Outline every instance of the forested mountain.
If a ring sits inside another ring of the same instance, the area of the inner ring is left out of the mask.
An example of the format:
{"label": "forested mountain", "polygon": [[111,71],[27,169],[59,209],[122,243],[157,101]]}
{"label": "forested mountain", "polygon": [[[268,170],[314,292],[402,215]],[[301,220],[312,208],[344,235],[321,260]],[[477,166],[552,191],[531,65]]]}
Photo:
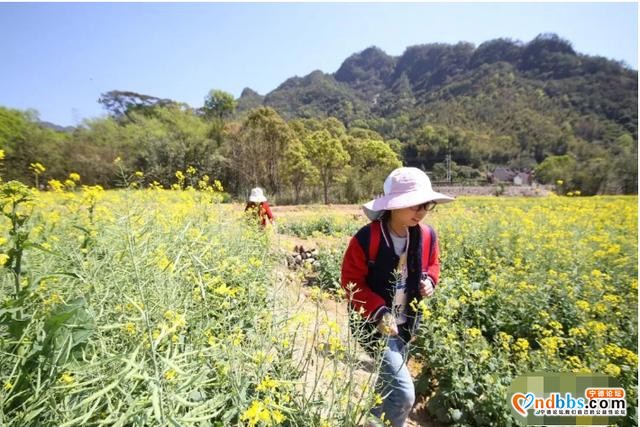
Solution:
{"label": "forested mountain", "polygon": [[[392,57],[374,46],[348,57],[334,74],[327,74],[317,70],[304,77],[293,77],[265,96],[262,104],[275,108],[284,118],[334,116],[347,123],[359,119],[393,118],[405,114],[412,118],[420,118],[446,103],[454,103],[464,98],[476,99],[485,96],[496,98],[506,97],[509,105],[502,104],[497,110],[519,106],[511,92],[522,92],[531,98],[518,100],[522,103],[531,99],[546,99],[534,105],[522,105],[521,107],[546,110],[549,105],[573,117],[592,115],[620,126],[620,130],[637,136],[637,72],[618,62],[601,57],[586,56],[575,52],[570,43],[554,35],[544,34],[525,44],[507,39],[492,40],[475,47],[471,43],[445,44],[428,44],[408,47],[401,57]],[[255,100],[260,97],[253,91],[245,90],[239,100],[241,105],[247,97]],[[485,114],[475,120],[490,123],[493,114]],[[469,111],[466,105],[460,105],[462,115]]]}
{"label": "forested mountain", "polygon": [[[335,187],[338,200],[354,201],[375,190],[375,177],[364,172],[368,167],[388,168],[400,163],[426,169],[436,181],[446,179],[448,157],[452,181],[483,181],[497,166],[534,173],[538,182],[553,183],[561,179],[565,190],[578,189],[584,194],[609,193],[637,193],[638,72],[622,63],[575,52],[570,42],[552,34],[543,34],[527,43],[506,39],[490,40],[478,46],[463,41],[454,45],[438,43],[410,46],[397,58],[374,46],[349,56],[333,75],[317,70],[303,77],[292,77],[264,96],[247,87],[236,101],[226,92],[211,90],[202,108],[194,108],[174,101],[117,89],[105,94],[99,99],[111,117],[87,121],[73,132],[60,132],[38,125],[32,113],[0,108],[0,149],[5,150],[4,176],[29,180],[28,164],[45,159],[50,163],[49,175],[82,170],[89,180],[114,186],[113,167],[99,163],[102,157],[125,155],[128,168],[144,170],[146,181],[170,185],[175,170],[194,165],[210,175],[221,178],[233,194],[266,180],[267,191],[278,194],[288,193],[297,200],[315,200]],[[59,145],[55,155],[48,155],[51,143]],[[331,165],[321,163],[328,158],[334,159]],[[252,162],[259,166],[247,168]]]}
{"label": "forested mountain", "polygon": [[[588,170],[601,176],[603,172],[590,169],[631,168],[611,159],[623,152],[628,154],[628,137],[635,141],[634,150],[637,156],[637,117],[638,73],[626,65],[606,58],[584,55],[575,51],[570,42],[552,34],[543,34],[527,43],[505,39],[492,40],[477,46],[463,42],[453,45],[437,43],[408,47],[400,57],[394,57],[373,46],[348,57],[333,75],[315,71],[304,77],[291,78],[264,97],[263,104],[275,108],[284,118],[337,117],[349,127],[360,127],[374,130],[387,139],[400,140],[404,162],[430,170],[442,163],[449,152],[457,166],[467,166],[466,175],[478,176],[477,172],[498,165],[532,170],[548,157],[571,155]],[[591,189],[607,183],[589,183]],[[624,187],[628,190],[633,186],[631,181]]]}
{"label": "forested mountain", "polygon": [[238,111],[247,111],[263,106],[264,96],[260,95],[256,92],[249,88],[245,88],[242,92],[240,97],[237,102],[237,107],[236,107]]}

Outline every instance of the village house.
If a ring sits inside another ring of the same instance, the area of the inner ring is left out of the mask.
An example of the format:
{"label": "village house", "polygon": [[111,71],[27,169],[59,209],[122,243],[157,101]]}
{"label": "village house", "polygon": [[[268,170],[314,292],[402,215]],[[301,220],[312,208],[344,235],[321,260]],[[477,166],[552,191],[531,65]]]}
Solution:
{"label": "village house", "polygon": [[515,171],[509,168],[498,167],[493,172],[488,174],[488,178],[489,182],[493,184],[502,183],[510,183],[514,185],[521,186],[527,186],[532,184],[533,180],[533,173],[526,171]]}

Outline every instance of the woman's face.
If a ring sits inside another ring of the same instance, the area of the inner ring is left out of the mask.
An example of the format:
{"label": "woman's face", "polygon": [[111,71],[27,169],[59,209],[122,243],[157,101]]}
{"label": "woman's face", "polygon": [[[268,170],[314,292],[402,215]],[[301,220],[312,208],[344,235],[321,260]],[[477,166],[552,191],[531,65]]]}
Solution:
{"label": "woman's face", "polygon": [[422,207],[424,206],[420,205],[419,206],[397,209],[391,211],[391,218],[393,222],[400,226],[409,227],[415,226],[422,221],[422,219],[427,215],[427,210]]}

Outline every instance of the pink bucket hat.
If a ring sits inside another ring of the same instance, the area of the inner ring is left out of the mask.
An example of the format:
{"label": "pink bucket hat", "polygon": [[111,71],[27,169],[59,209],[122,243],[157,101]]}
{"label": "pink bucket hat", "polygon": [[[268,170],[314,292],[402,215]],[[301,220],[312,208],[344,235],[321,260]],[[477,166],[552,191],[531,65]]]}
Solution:
{"label": "pink bucket hat", "polygon": [[413,167],[400,167],[391,172],[385,180],[383,185],[384,195],[368,202],[362,206],[365,214],[372,221],[378,219],[385,210],[391,210],[405,208],[422,204],[427,202],[446,203],[456,200],[453,197],[447,196],[441,193],[433,191],[430,180],[426,174],[420,169]]}
{"label": "pink bucket hat", "polygon": [[258,187],[252,189],[250,194],[249,199],[250,202],[259,203],[267,201],[266,197],[264,195],[262,188]]}

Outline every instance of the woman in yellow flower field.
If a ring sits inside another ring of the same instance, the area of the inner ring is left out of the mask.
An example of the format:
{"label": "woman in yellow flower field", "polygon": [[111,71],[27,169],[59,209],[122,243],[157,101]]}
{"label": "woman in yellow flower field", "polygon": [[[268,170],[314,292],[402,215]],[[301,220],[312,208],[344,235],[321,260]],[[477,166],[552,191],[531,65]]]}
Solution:
{"label": "woman in yellow flower field", "polygon": [[275,220],[266,197],[265,197],[262,189],[258,187],[252,189],[250,195],[249,200],[245,208],[245,212],[249,211],[257,213],[257,215],[263,228],[266,227],[268,221],[272,226],[275,222]]}
{"label": "woman in yellow flower field", "polygon": [[[450,202],[453,198],[433,191],[429,177],[418,168],[402,167],[391,172],[384,182],[384,195],[363,205],[364,212],[372,222],[359,230],[351,240],[344,256],[342,267],[341,284],[348,294],[351,308],[363,315],[366,337],[360,340],[364,347],[375,356],[376,349],[382,349],[382,361],[376,388],[383,398],[383,403],[372,410],[372,414],[378,419],[388,420],[394,427],[403,426],[415,401],[415,389],[406,362],[411,338],[418,324],[416,305],[423,297],[430,297],[434,292],[439,278],[438,243],[433,228],[419,224],[436,204]],[[382,341],[384,347],[374,345]]]}

